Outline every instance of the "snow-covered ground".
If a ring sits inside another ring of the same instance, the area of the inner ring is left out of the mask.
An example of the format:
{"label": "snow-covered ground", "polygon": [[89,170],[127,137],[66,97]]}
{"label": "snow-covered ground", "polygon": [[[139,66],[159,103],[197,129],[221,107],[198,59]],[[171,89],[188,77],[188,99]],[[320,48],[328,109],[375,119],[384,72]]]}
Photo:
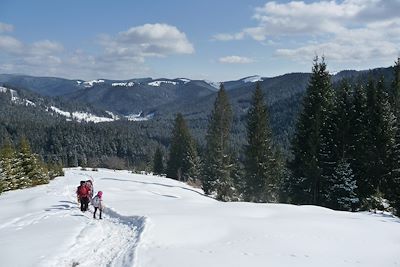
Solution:
{"label": "snow-covered ground", "polygon": [[[100,170],[96,172],[68,169],[65,176],[57,178],[47,185],[0,194],[0,266],[116,266],[167,267],[274,266],[400,266],[400,219],[391,216],[379,214],[339,212],[313,206],[298,206],[278,204],[222,203],[203,195],[201,191],[167,178],[132,174],[126,171]],[[75,196],[75,190],[80,181],[93,178],[95,190],[103,190],[106,208],[104,220],[94,220],[91,213],[80,213]]]}
{"label": "snow-covered ground", "polygon": [[161,86],[162,83],[176,85],[177,83],[177,82],[166,80],[155,80],[157,81],[149,82],[148,85],[152,86],[157,87]]}
{"label": "snow-covered ground", "polygon": [[80,122],[84,121],[89,122],[99,123],[100,122],[108,122],[118,120],[118,117],[113,114],[111,112],[107,114],[112,114],[112,118],[96,116],[96,115],[86,112],[79,111],[73,112],[64,111],[56,107],[52,106],[51,105],[50,109],[55,112],[59,114],[68,118],[72,118]]}
{"label": "snow-covered ground", "polygon": [[263,78],[257,75],[253,75],[255,76],[250,76],[242,79],[243,82],[247,83],[251,82],[250,83],[258,82],[259,81],[263,81]]}

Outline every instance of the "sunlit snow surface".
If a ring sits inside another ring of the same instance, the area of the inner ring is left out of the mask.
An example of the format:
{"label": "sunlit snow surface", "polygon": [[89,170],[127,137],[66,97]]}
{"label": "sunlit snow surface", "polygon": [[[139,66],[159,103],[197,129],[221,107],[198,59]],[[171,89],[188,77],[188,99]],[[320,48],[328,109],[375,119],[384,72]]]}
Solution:
{"label": "sunlit snow surface", "polygon": [[165,80],[156,80],[158,81],[149,82],[148,85],[156,87],[162,86],[160,85],[164,83],[166,84],[170,84],[175,85],[177,84],[177,82]]}
{"label": "sunlit snow surface", "polygon": [[[96,172],[68,169],[65,177],[56,178],[49,185],[3,193],[0,197],[0,266],[113,266],[170,267],[273,266],[372,266],[400,266],[400,220],[389,215],[362,213],[339,212],[313,206],[298,206],[278,204],[222,203],[203,195],[201,191],[174,180],[160,177],[132,174],[126,171],[100,170]],[[75,191],[79,181],[93,178],[95,191],[102,189],[106,208],[103,221],[91,219],[92,213],[81,213],[75,199]]]}
{"label": "sunlit snow surface", "polygon": [[251,76],[243,79],[243,82],[248,83],[248,82],[252,83],[260,81],[263,81],[262,77],[261,77],[257,75],[253,76]]}
{"label": "sunlit snow surface", "polygon": [[108,122],[113,121],[118,119],[113,113],[113,118],[104,117],[100,117],[87,112],[82,112],[78,111],[74,112],[70,112],[64,111],[56,107],[52,106],[51,105],[50,109],[59,114],[68,118],[72,118],[80,122],[84,121],[89,122],[99,123],[100,122]]}
{"label": "sunlit snow surface", "polygon": [[[95,84],[104,83],[105,81],[101,79],[97,79],[99,80],[95,80],[87,81],[83,82],[83,85],[88,88],[91,87],[95,86],[93,85]],[[78,84],[80,84],[79,82]]]}

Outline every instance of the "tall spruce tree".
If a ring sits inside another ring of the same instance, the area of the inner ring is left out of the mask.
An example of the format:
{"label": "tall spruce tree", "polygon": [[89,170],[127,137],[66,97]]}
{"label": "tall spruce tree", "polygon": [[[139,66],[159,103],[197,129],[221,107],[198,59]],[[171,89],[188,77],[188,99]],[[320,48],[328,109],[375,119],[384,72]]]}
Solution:
{"label": "tall spruce tree", "polygon": [[171,143],[169,151],[169,157],[166,170],[167,176],[176,179],[183,181],[186,181],[190,178],[197,178],[199,165],[198,162],[198,157],[195,143],[193,139],[190,134],[189,130],[185,121],[182,114],[178,113],[175,120],[174,127],[172,133]]}
{"label": "tall spruce tree", "polygon": [[399,117],[400,107],[400,56],[395,63],[394,67],[394,77],[392,82],[390,98],[392,100],[390,101],[392,105],[394,114],[395,114],[396,118]]}
{"label": "tall spruce tree", "polygon": [[292,202],[306,204],[321,204],[321,192],[323,192],[321,177],[322,177],[321,154],[321,136],[328,119],[328,112],[331,110],[333,98],[333,90],[331,85],[330,76],[323,57],[321,63],[316,56],[314,63],[311,76],[303,102],[303,107],[298,120],[295,133],[292,142],[292,150],[293,158],[289,163],[289,167],[292,173],[290,183],[291,190],[290,197]]}
{"label": "tall spruce tree", "polygon": [[276,187],[277,181],[275,180],[274,171],[278,166],[275,158],[273,146],[272,135],[269,122],[269,115],[267,107],[264,101],[264,96],[259,83],[257,83],[250,108],[247,115],[247,140],[248,144],[245,148],[245,154],[246,158],[244,162],[246,182],[246,187],[245,192],[246,200],[254,202],[265,202],[276,201],[278,197]]}
{"label": "tall spruce tree", "polygon": [[161,150],[158,146],[154,155],[153,166],[153,170],[154,174],[159,175],[163,174],[164,170],[163,155]]}
{"label": "tall spruce tree", "polygon": [[351,116],[353,108],[352,95],[352,89],[350,84],[345,79],[342,83],[338,91],[337,91],[335,104],[334,111],[334,123],[335,133],[334,137],[335,149],[335,161],[337,162],[341,159],[349,157],[350,149],[352,144],[351,131]]}
{"label": "tall spruce tree", "polygon": [[390,174],[390,161],[391,151],[394,144],[395,127],[395,120],[389,104],[388,97],[384,84],[383,78],[375,85],[374,81],[370,81],[367,86],[367,101],[368,129],[366,153],[368,163],[366,172],[367,188],[366,197],[374,194],[378,191],[385,192],[387,188],[386,184]]}
{"label": "tall spruce tree", "polygon": [[350,154],[350,163],[357,182],[357,194],[361,201],[368,195],[370,190],[369,188],[366,174],[368,166],[368,158],[367,154],[368,146],[368,136],[369,129],[368,120],[366,88],[360,84],[356,86],[353,96],[353,100],[351,116],[350,120],[351,124],[350,132],[352,136],[349,154]]}
{"label": "tall spruce tree", "polygon": [[395,136],[394,143],[392,150],[391,161],[391,167],[392,171],[390,179],[387,186],[388,190],[387,195],[390,201],[392,206],[396,209],[396,214],[400,217],[400,58],[398,58],[394,66],[394,78],[392,82],[392,104],[393,112],[396,118]]}
{"label": "tall spruce tree", "polygon": [[9,139],[6,139],[2,148],[0,152],[0,166],[2,170],[3,176],[3,190],[5,191],[12,190],[17,188],[17,172],[16,167],[18,162],[16,153]]}
{"label": "tall spruce tree", "polygon": [[205,146],[202,174],[202,187],[206,194],[216,194],[218,200],[229,201],[235,192],[233,182],[232,172],[234,168],[231,159],[231,155],[229,145],[229,140],[232,118],[232,112],[228,97],[224,89],[223,83],[220,88],[215,101],[214,107],[209,120],[209,124],[206,137],[206,148]]}
{"label": "tall spruce tree", "polygon": [[350,99],[351,93],[351,89],[347,81],[343,81],[335,95],[334,100],[326,108],[326,112],[327,116],[324,124],[321,130],[320,145],[321,182],[320,199],[320,204],[326,206],[332,206],[331,190],[333,177],[339,162],[347,158],[350,150],[351,139],[350,136],[350,117],[352,104]]}

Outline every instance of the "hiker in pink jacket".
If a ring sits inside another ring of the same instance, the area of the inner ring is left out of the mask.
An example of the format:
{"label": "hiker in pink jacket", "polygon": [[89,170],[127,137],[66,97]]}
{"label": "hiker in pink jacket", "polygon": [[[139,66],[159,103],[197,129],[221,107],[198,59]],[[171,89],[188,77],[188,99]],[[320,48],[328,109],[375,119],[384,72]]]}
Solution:
{"label": "hiker in pink jacket", "polygon": [[102,215],[103,205],[102,201],[103,201],[102,197],[103,193],[102,191],[99,191],[95,197],[93,197],[92,202],[92,204],[94,208],[93,218],[96,219],[96,213],[99,208],[99,219],[102,219]]}

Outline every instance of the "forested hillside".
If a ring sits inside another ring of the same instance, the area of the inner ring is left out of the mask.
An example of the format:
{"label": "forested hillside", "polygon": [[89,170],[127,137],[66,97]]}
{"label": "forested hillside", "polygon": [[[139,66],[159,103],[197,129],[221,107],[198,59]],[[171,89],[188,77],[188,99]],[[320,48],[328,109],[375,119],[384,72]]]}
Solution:
{"label": "forested hillside", "polygon": [[[175,96],[179,91],[179,97],[172,103],[157,105],[142,112],[154,113],[153,119],[146,121],[139,121],[129,122],[125,120],[97,124],[84,122],[68,121],[64,117],[46,112],[43,107],[55,105],[70,111],[78,110],[91,112],[100,116],[110,117],[102,106],[93,99],[86,101],[72,100],[71,95],[67,97],[46,97],[33,92],[38,90],[29,91],[30,81],[34,80],[33,86],[53,83],[52,91],[57,90],[57,79],[52,79],[50,83],[43,78],[38,82],[31,77],[20,80],[13,76],[7,80],[8,84],[16,80],[24,87],[17,87],[7,86],[16,89],[21,98],[25,98],[35,103],[42,103],[42,107],[17,104],[10,101],[10,95],[6,93],[0,93],[0,121],[1,145],[7,136],[17,145],[21,136],[26,136],[32,145],[32,149],[48,162],[59,162],[66,166],[88,165],[95,166],[105,166],[107,161],[118,162],[118,166],[140,167],[150,167],[153,154],[158,145],[165,153],[169,145],[172,127],[176,112],[182,113],[187,122],[201,153],[204,143],[208,120],[216,94],[201,81],[192,81],[186,85],[182,81],[182,87],[173,90]],[[260,82],[260,86],[266,97],[266,102],[270,111],[271,126],[274,138],[286,155],[289,148],[289,140],[292,135],[296,119],[310,74],[304,73],[294,73],[272,78],[263,78]],[[235,82],[227,82],[227,91],[233,111],[233,120],[231,132],[231,140],[235,151],[240,155],[245,142],[245,121],[251,98],[256,83],[240,80]],[[382,76],[387,77],[386,81],[390,81],[393,76],[392,68],[386,68],[363,72],[345,71],[332,76],[333,83],[335,87],[343,77],[354,83]],[[114,93],[118,95],[123,90],[130,90],[120,85],[112,87],[115,91],[107,90],[108,94]],[[101,91],[107,87],[95,84],[83,90]],[[150,94],[146,99],[151,99],[151,92],[143,90],[134,93]],[[124,94],[113,99],[124,101]],[[172,88],[170,83],[164,89],[156,88],[167,91]],[[148,83],[149,79],[140,80]],[[65,85],[66,81],[62,79],[62,84]],[[200,85],[201,89],[192,84]]]}

